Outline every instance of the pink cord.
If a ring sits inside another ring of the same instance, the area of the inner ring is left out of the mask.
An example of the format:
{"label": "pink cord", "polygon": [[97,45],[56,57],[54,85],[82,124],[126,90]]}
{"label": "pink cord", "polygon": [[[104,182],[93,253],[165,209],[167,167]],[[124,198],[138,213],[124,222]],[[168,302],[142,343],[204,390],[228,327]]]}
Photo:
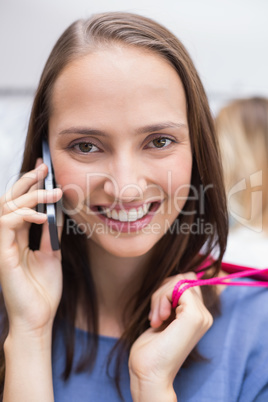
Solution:
{"label": "pink cord", "polygon": [[[176,308],[179,300],[184,291],[190,288],[195,286],[214,285],[220,285],[222,284],[230,286],[255,286],[268,287],[268,268],[263,269],[259,269],[244,267],[232,264],[222,263],[222,268],[227,272],[233,272],[228,275],[221,277],[215,277],[207,279],[200,279],[204,275],[204,271],[196,273],[198,279],[194,280],[183,279],[179,281],[175,286],[172,295],[172,307]],[[230,279],[244,277],[250,277],[250,276],[264,279],[263,281],[247,282],[229,282]],[[211,264],[207,261],[201,266],[204,268]]]}

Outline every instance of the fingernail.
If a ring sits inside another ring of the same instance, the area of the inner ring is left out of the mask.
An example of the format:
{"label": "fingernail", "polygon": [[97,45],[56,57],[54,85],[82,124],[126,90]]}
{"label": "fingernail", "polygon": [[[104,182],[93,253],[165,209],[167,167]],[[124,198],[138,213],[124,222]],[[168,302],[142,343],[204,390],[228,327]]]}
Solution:
{"label": "fingernail", "polygon": [[53,195],[58,195],[62,192],[61,191],[59,188],[53,188],[55,189],[51,190]]}
{"label": "fingernail", "polygon": [[51,189],[47,190],[47,193],[51,195],[57,194],[59,190],[57,189],[59,188],[53,188],[55,189]]}
{"label": "fingernail", "polygon": [[47,214],[41,212],[37,212],[38,216],[43,217],[47,217]]}

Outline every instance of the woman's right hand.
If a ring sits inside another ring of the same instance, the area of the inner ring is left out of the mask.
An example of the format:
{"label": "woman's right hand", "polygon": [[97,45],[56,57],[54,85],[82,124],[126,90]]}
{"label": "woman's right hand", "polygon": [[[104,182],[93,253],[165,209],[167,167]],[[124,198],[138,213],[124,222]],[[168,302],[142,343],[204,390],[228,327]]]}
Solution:
{"label": "woman's right hand", "polygon": [[211,326],[213,322],[213,318],[203,302],[201,291],[199,287],[192,288],[187,290],[182,294],[174,311],[172,308],[172,296],[174,287],[178,281],[187,279],[189,280],[196,279],[196,274],[192,272],[185,273],[166,278],[162,285],[156,290],[152,296],[151,303],[151,310],[149,316],[151,327],[139,336],[134,343],[130,351],[129,362],[129,367],[132,397],[134,401],[147,401],[150,399],[156,401],[177,401],[177,396],[174,391],[173,386],[174,379],[186,358]]}
{"label": "woman's right hand", "polygon": [[[34,208],[40,203],[53,203],[59,201],[62,196],[62,192],[59,188],[49,191],[39,188],[47,174],[48,170],[47,166],[38,158],[36,168],[22,176],[7,193],[0,198],[0,282],[9,319],[9,335],[13,333],[34,336],[41,336],[45,333],[50,333],[62,292],[61,251],[52,251],[46,214],[38,213]],[[43,224],[40,249],[35,251],[29,250],[29,230],[32,223]]]}

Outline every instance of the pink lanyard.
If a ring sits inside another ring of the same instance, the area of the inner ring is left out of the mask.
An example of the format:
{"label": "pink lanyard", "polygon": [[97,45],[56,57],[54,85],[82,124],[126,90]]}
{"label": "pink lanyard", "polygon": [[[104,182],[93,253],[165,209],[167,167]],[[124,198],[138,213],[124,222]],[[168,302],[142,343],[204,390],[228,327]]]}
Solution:
{"label": "pink lanyard", "polygon": [[[181,280],[175,285],[172,296],[172,307],[175,308],[178,304],[179,299],[183,292],[188,289],[195,286],[214,285],[220,285],[222,284],[230,286],[251,286],[268,287],[268,268],[262,269],[258,269],[231,264],[222,262],[222,269],[227,272],[230,272],[230,274],[222,277],[218,277],[206,279],[202,279],[203,274],[204,276],[204,271],[196,273],[198,279],[194,280],[190,280],[186,279]],[[252,282],[240,281],[231,282],[228,280],[235,278],[239,278],[241,277],[252,277],[258,279],[262,279],[262,281],[256,281]],[[209,261],[206,261],[201,268],[204,268],[209,265]]]}

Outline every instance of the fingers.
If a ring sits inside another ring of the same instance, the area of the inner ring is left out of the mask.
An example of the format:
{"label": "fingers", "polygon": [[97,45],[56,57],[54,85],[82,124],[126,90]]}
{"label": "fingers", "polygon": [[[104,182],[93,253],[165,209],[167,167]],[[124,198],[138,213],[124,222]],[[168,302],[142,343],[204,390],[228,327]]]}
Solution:
{"label": "fingers", "polygon": [[[28,246],[29,238],[29,226],[25,223],[30,223],[43,224],[47,219],[46,214],[40,213],[33,209],[38,203],[55,203],[61,198],[62,192],[60,189],[55,189],[50,191],[44,190],[36,190],[26,194],[13,201],[10,201],[3,206],[3,212],[0,218],[0,244],[3,246],[2,250],[11,250],[17,239],[17,244],[18,250],[22,250]],[[10,209],[13,212],[9,212]]]}
{"label": "fingers", "polygon": [[[169,347],[174,353],[174,359],[182,359],[183,362],[191,351],[213,324],[213,318],[211,314],[207,309],[199,295],[193,287],[185,291],[180,298],[179,303],[175,311],[177,317],[165,329],[167,338],[170,340]],[[180,338],[180,348],[178,348],[177,341]]]}
{"label": "fingers", "polygon": [[[33,185],[34,185],[45,178],[47,174],[48,170],[47,166],[46,165],[42,163],[37,166],[37,168],[31,171],[24,174],[8,191],[5,195],[1,197],[0,204],[4,204],[12,200],[16,199],[29,191]],[[41,162],[39,160],[37,164]]]}
{"label": "fingers", "polygon": [[152,328],[157,328],[162,325],[162,323],[168,319],[171,314],[172,310],[172,307],[170,302],[168,299],[167,295],[163,294],[162,296],[157,297],[156,296],[152,302],[151,306],[151,310],[149,316],[150,323]]}
{"label": "fingers", "polygon": [[[185,279],[191,280],[196,278],[195,272],[189,272],[184,274],[180,274],[166,279],[163,284],[153,295],[151,301],[151,309],[148,317],[150,321],[151,327],[156,328],[160,327],[170,316],[172,312],[172,298],[173,290],[178,281]],[[202,299],[201,291],[199,287],[198,289],[194,289],[198,296]]]}
{"label": "fingers", "polygon": [[[165,328],[161,333],[162,341],[166,343],[163,347],[166,352],[174,362],[180,362],[179,367],[183,363],[189,354],[196,345],[213,324],[213,318],[196,291],[192,288],[186,290],[183,294],[175,311],[176,313],[176,318],[168,325]],[[175,364],[174,375],[179,368]]]}
{"label": "fingers", "polygon": [[35,208],[38,204],[55,203],[62,197],[62,191],[58,188],[51,190],[38,189],[42,184],[44,179],[47,174],[47,166],[43,163],[40,157],[35,164],[37,168],[22,176],[6,194],[0,200],[0,235],[1,253],[6,256],[10,255],[18,256],[17,252],[23,250],[28,246],[29,238],[29,229],[31,223],[42,224],[47,220],[46,214],[37,212]]}
{"label": "fingers", "polygon": [[24,207],[31,208],[35,207],[37,204],[52,203],[58,202],[62,195],[61,189],[57,188],[51,190],[35,190],[22,195],[20,197],[11,200],[5,203],[2,208],[2,214],[4,215],[17,210]]}
{"label": "fingers", "polygon": [[29,208],[22,208],[14,213],[3,215],[0,219],[0,233],[1,255],[1,259],[5,255],[6,257],[10,256],[10,258],[17,253],[14,254],[14,249],[22,248],[26,246],[28,242],[28,236],[26,236],[23,243],[17,244],[16,239],[16,235],[19,230],[24,227],[25,230],[25,223],[32,223],[41,224],[45,222],[47,218],[46,214],[40,213]]}
{"label": "fingers", "polygon": [[47,254],[54,253],[54,251],[52,250],[49,231],[49,226],[48,221],[46,221],[43,226],[42,229],[41,241],[40,246],[40,251],[41,251]]}
{"label": "fingers", "polygon": [[48,253],[52,252],[52,249],[50,241],[49,228],[48,222],[46,221],[43,226],[42,229],[41,241],[40,246],[40,251]]}
{"label": "fingers", "polygon": [[[158,354],[160,357],[157,371],[162,370],[163,374],[169,373],[168,377],[173,379],[183,363],[189,354],[213,323],[213,319],[203,302],[200,289],[196,288],[188,288],[182,295],[175,310],[171,308],[173,290],[178,281],[183,280],[191,280],[196,279],[195,273],[187,273],[167,278],[159,289],[153,295],[151,299],[151,311],[149,315],[151,322],[151,328],[147,330],[147,335],[151,345],[154,356]],[[162,363],[162,369],[159,368]]]}
{"label": "fingers", "polygon": [[183,317],[184,321],[189,333],[191,332],[195,334],[193,341],[197,343],[200,338],[204,335],[211,326],[213,322],[213,318],[211,314],[206,307],[203,300],[200,287],[196,286],[197,287],[190,288],[183,292],[179,300],[178,305],[175,310],[176,317],[175,322]]}

